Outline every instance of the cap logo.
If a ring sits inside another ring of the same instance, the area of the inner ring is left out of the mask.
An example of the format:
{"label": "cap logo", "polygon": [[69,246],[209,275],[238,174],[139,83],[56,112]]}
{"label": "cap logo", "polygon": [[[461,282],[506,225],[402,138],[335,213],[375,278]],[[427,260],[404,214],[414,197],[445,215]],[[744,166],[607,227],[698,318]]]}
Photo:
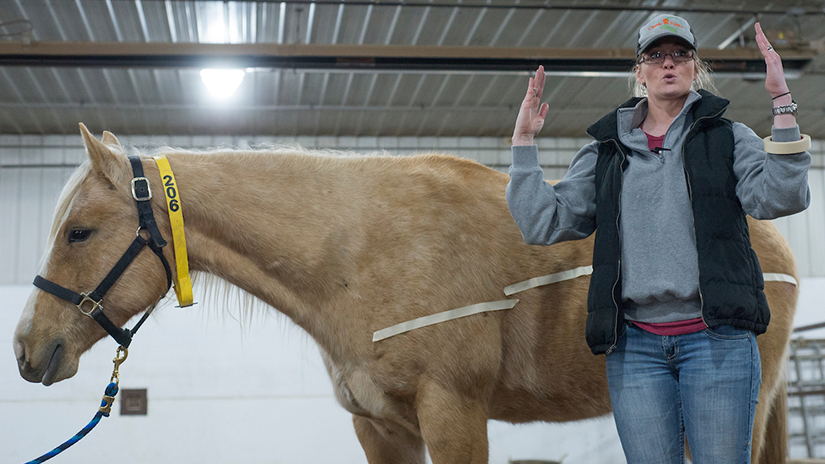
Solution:
{"label": "cap logo", "polygon": [[664,18],[663,21],[650,26],[647,30],[652,30],[658,27],[672,32],[678,34],[678,30],[676,28],[680,28],[684,29],[684,27],[678,22],[670,18]]}
{"label": "cap logo", "polygon": [[685,41],[691,48],[696,49],[696,39],[691,31],[689,23],[684,19],[678,16],[673,15],[661,14],[652,18],[639,29],[637,38],[636,49],[636,54],[638,55],[653,43],[657,39],[667,36],[674,36]]}

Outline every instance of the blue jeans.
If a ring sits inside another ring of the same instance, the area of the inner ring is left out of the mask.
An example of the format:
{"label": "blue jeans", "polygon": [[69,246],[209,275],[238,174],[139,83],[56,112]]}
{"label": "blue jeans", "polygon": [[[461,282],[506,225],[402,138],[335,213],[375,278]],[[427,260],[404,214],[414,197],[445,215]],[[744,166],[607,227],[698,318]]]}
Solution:
{"label": "blue jeans", "polygon": [[632,325],[627,325],[613,352],[606,356],[607,377],[615,421],[628,464],[681,464],[685,462],[685,435],[689,443],[693,464],[721,463],[730,464],[750,463],[752,433],[755,409],[761,380],[761,363],[755,335],[749,331],[725,326],[680,336],[661,336],[650,333]]}

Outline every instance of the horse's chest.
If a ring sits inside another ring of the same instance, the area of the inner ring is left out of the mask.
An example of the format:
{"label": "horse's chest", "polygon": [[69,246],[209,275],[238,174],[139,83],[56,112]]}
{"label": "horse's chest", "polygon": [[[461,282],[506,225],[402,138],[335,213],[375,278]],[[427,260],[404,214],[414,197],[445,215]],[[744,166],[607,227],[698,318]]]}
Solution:
{"label": "horse's chest", "polygon": [[389,416],[392,409],[389,403],[389,399],[384,392],[374,381],[367,369],[350,366],[339,366],[330,361],[327,356],[324,356],[325,365],[332,382],[337,400],[345,409],[354,414],[379,418]]}

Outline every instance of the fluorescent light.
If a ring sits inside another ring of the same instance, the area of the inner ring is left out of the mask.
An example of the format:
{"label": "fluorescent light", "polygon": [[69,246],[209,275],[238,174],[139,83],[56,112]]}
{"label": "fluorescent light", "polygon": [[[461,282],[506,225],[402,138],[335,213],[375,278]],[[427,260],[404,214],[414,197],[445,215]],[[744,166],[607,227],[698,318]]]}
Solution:
{"label": "fluorescent light", "polygon": [[207,88],[212,96],[218,99],[225,99],[231,96],[242,82],[245,74],[244,69],[202,69],[199,73],[204,84]]}

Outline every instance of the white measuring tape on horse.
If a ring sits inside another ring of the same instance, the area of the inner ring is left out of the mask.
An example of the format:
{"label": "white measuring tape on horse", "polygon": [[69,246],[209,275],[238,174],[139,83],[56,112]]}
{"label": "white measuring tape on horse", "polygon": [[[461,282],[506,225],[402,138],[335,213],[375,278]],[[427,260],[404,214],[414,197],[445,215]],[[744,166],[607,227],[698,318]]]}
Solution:
{"label": "white measuring tape on horse", "polygon": [[[408,321],[374,332],[373,337],[373,343],[393,336],[419,328],[475,314],[506,309],[512,309],[519,300],[515,299],[504,300],[481,303],[438,313]],[[539,286],[571,279],[584,275],[589,275],[592,271],[591,265],[572,270],[535,278],[506,287],[504,291],[506,296],[522,291]]]}
{"label": "white measuring tape on horse", "polygon": [[[373,343],[393,336],[423,327],[479,313],[513,308],[519,300],[515,299],[504,300],[481,303],[437,313],[397,324],[373,333]],[[578,268],[525,280],[504,288],[504,292],[507,296],[537,287],[573,279],[592,274],[593,266],[584,266]],[[776,273],[763,273],[763,281],[772,281],[785,282],[798,286],[798,283],[794,277],[786,274]]]}

